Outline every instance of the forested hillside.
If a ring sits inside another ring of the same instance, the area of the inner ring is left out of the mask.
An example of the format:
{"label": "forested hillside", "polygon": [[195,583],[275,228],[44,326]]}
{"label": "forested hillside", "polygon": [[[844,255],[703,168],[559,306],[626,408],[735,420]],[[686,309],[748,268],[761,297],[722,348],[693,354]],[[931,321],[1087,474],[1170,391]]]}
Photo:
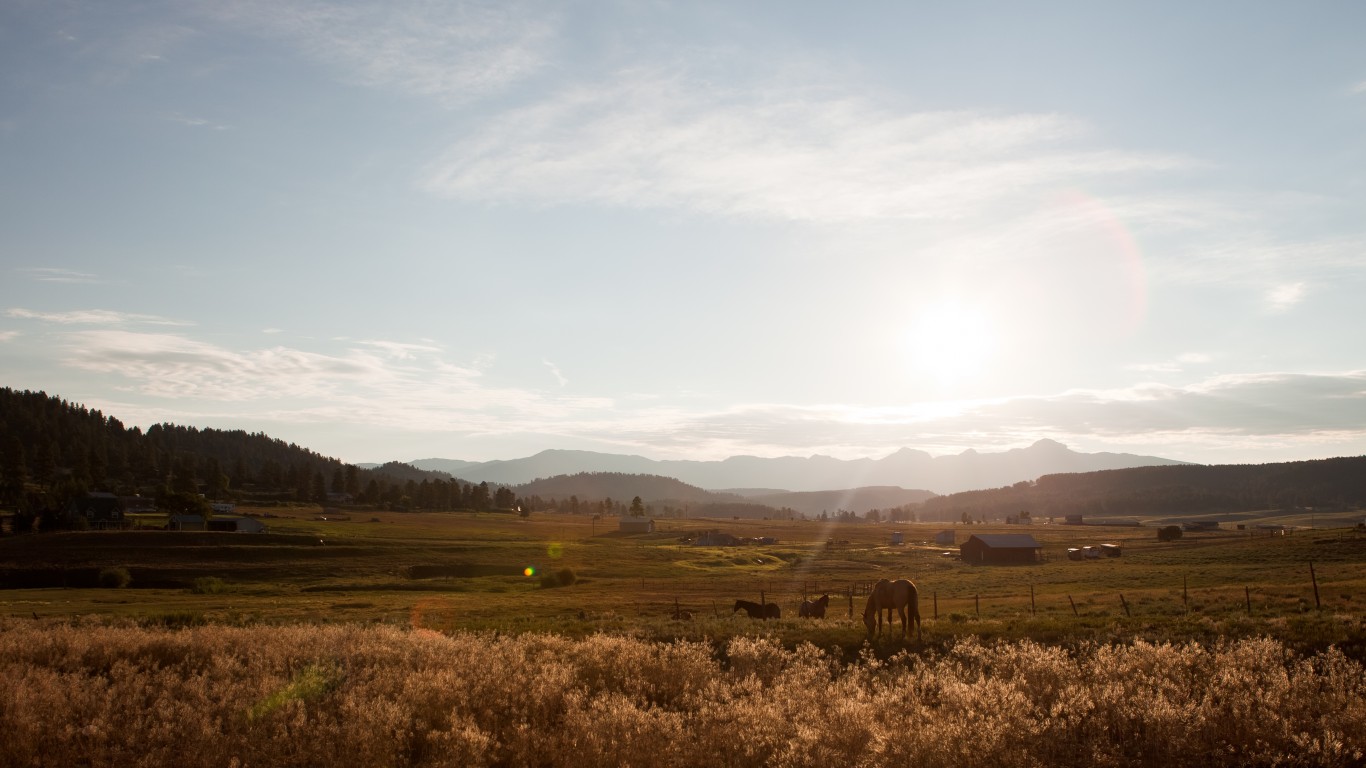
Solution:
{"label": "forested hillside", "polygon": [[396,461],[367,470],[260,433],[156,424],[145,430],[125,426],[116,418],[45,393],[0,388],[0,509],[13,513],[16,528],[54,529],[67,524],[58,513],[72,500],[94,491],[153,499],[160,510],[204,512],[211,501],[251,504],[309,503],[336,506],[356,505],[397,510],[502,510],[512,512],[556,511],[577,514],[631,514],[634,497],[650,500],[634,513],[680,516],[694,504],[693,514],[758,517],[789,514],[726,494],[713,494],[669,478],[623,475],[552,478],[519,488],[462,481],[445,473],[427,471]]}
{"label": "forested hillside", "polygon": [[1157,466],[1085,473],[1045,475],[1033,483],[1023,482],[1004,488],[960,493],[929,499],[920,513],[923,520],[1000,519],[1028,510],[1034,518],[1069,516],[1116,517],[1162,514],[1203,514],[1310,508],[1336,510],[1366,506],[1366,456],[1259,465]]}
{"label": "forested hillside", "polygon": [[152,497],[168,510],[193,503],[192,498],[240,502],[306,502],[319,503],[355,501],[398,508],[424,501],[457,508],[470,504],[493,506],[498,490],[462,483],[445,475],[398,464],[365,470],[263,434],[156,424],[145,430],[124,426],[117,418],[44,393],[0,388],[0,505],[36,513],[63,506],[70,499],[92,491]]}

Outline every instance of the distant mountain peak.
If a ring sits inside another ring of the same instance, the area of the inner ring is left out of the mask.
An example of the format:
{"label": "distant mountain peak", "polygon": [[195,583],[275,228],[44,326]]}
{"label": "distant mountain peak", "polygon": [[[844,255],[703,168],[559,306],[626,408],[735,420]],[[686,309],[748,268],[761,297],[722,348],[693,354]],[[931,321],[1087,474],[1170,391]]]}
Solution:
{"label": "distant mountain peak", "polygon": [[682,460],[654,460],[638,456],[551,448],[528,458],[478,463],[428,460],[413,463],[422,469],[445,471],[465,481],[519,485],[541,478],[584,472],[607,472],[664,476],[704,489],[763,488],[800,492],[880,486],[923,489],[942,494],[1010,485],[1025,480],[1033,481],[1044,475],[1184,463],[1156,457],[1111,453],[1080,453],[1054,440],[1041,438],[1029,447],[986,453],[970,448],[957,455],[934,456],[916,449],[902,448],[881,459],[844,460],[818,454],[804,458],[790,455],[781,457],[733,456],[720,461]]}

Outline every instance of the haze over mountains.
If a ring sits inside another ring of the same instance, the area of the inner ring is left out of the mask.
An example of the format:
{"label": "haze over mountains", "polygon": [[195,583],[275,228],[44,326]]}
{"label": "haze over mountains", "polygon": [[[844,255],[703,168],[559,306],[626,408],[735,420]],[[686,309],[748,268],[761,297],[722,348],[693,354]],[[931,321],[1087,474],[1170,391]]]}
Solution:
{"label": "haze over mountains", "polygon": [[922,451],[904,448],[882,459],[843,460],[826,456],[764,458],[749,456],[737,456],[718,461],[654,460],[639,456],[568,450],[547,450],[522,459],[475,462],[435,458],[421,459],[407,463],[425,470],[445,472],[466,481],[518,485],[542,478],[585,472],[607,472],[656,475],[675,478],[688,484],[711,490],[748,489],[735,491],[748,496],[782,491],[799,492],[883,486],[922,489],[942,494],[1004,486],[1050,474],[1082,472],[1187,463],[1158,457],[1106,452],[1090,453],[1075,452],[1060,443],[1045,438],[1026,448],[986,454],[971,449],[957,455],[934,456]]}

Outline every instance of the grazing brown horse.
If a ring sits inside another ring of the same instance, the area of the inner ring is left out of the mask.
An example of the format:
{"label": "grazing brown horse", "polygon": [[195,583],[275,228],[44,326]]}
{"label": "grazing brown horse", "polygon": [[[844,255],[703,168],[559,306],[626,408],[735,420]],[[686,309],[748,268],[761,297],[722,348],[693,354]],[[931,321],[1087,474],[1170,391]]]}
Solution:
{"label": "grazing brown horse", "polygon": [[918,591],[914,584],[905,578],[894,581],[883,579],[876,582],[869,596],[863,615],[863,620],[868,632],[869,640],[873,637],[875,628],[880,636],[882,629],[882,611],[888,611],[888,626],[892,623],[890,611],[896,609],[901,621],[903,638],[908,638],[908,617],[916,623],[918,639],[923,639],[921,627],[921,618],[918,608]]}
{"label": "grazing brown horse", "polygon": [[799,610],[799,616],[803,618],[824,618],[826,610],[830,599],[828,594],[824,594],[816,600],[804,600],[801,604]]}
{"label": "grazing brown horse", "polygon": [[767,603],[761,604],[743,600],[736,600],[732,613],[744,609],[750,618],[763,619],[777,619],[781,617],[781,612],[779,606],[774,603]]}

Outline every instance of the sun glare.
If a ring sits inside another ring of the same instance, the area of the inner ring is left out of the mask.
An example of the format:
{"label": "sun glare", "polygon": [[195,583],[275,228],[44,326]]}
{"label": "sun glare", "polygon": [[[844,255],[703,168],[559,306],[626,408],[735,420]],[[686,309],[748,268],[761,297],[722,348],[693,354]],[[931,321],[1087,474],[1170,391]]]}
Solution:
{"label": "sun glare", "polygon": [[909,364],[913,370],[930,375],[943,384],[957,383],[981,373],[995,352],[996,336],[989,316],[978,308],[958,303],[947,302],[924,307],[909,331]]}

